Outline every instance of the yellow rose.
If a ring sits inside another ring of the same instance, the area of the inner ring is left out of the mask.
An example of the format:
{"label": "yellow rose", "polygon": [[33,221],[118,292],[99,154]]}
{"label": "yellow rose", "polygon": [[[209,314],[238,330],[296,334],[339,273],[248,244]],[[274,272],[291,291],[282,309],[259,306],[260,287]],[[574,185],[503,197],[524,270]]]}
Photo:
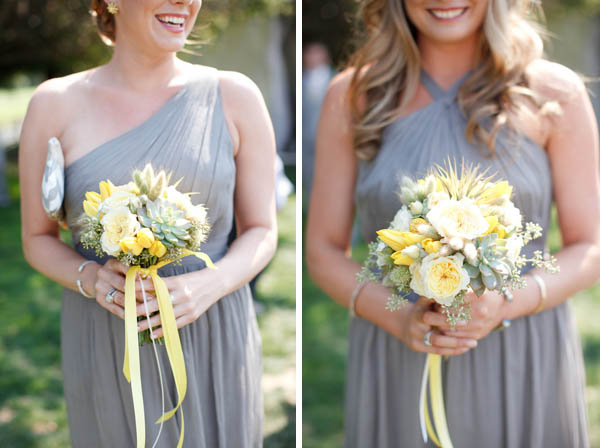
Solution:
{"label": "yellow rose", "polygon": [[146,228],[142,228],[142,229],[138,231],[136,237],[137,243],[143,247],[144,248],[150,248],[153,244],[155,239],[153,233],[150,229]]}
{"label": "yellow rose", "polygon": [[470,282],[470,278],[467,272],[463,267],[464,256],[460,253],[450,256],[442,256],[438,254],[431,254],[424,258],[421,263],[416,263],[410,266],[410,271],[413,277],[410,286],[417,294],[430,298],[443,305],[450,305],[458,294],[467,288]]}
{"label": "yellow rose", "polygon": [[394,264],[398,265],[402,265],[409,266],[414,263],[414,259],[406,255],[403,255],[401,252],[397,251],[399,252],[394,252],[390,257],[394,260]]}
{"label": "yellow rose", "polygon": [[380,239],[395,251],[401,251],[405,248],[413,244],[421,242],[425,237],[425,236],[417,234],[410,232],[402,232],[394,230],[388,229],[384,229],[377,232]]}
{"label": "yellow rose", "polygon": [[159,258],[165,255],[166,251],[167,251],[165,246],[158,240],[155,240],[151,247],[149,248],[149,252],[150,254]]}
{"label": "yellow rose", "polygon": [[83,203],[83,207],[86,215],[89,217],[96,217],[98,213],[98,204],[94,202],[87,200],[86,199]]}
{"label": "yellow rose", "polygon": [[421,218],[416,218],[411,220],[409,228],[410,232],[415,233],[419,233],[417,229],[421,225],[425,225],[429,226],[429,224],[425,219]]}
{"label": "yellow rose", "polygon": [[110,197],[115,188],[111,181],[107,180],[108,181],[101,181],[99,185],[100,194],[101,196],[101,200],[104,201],[109,197]]}
{"label": "yellow rose", "polygon": [[135,237],[126,237],[120,241],[120,247],[122,251],[128,253],[132,253],[137,256],[142,252],[143,248],[137,241]]}
{"label": "yellow rose", "polygon": [[498,233],[498,238],[503,239],[507,235],[506,229],[501,223],[500,225],[498,218],[492,215],[485,218],[489,225],[488,229],[484,235],[492,233]]}
{"label": "yellow rose", "polygon": [[434,241],[430,238],[425,238],[421,243],[424,249],[428,254],[435,253],[439,252],[441,248],[442,244],[440,241]]}
{"label": "yellow rose", "polygon": [[484,190],[479,196],[477,202],[480,204],[492,204],[498,200],[502,199],[502,201],[510,199],[512,192],[512,186],[506,181],[499,181],[501,182],[494,183],[484,189]]}
{"label": "yellow rose", "polygon": [[88,201],[97,203],[99,204],[102,200],[100,194],[96,193],[97,192],[89,191],[91,192],[86,192],[85,196]]}

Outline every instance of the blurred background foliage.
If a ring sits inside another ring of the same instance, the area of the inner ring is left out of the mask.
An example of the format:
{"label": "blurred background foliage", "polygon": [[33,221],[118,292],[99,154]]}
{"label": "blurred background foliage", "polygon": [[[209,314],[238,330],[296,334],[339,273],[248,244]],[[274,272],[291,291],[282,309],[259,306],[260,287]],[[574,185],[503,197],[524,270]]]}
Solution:
{"label": "blurred background foliage", "polygon": [[[39,82],[41,80],[80,71],[107,61],[110,56],[110,49],[99,40],[90,12],[91,1],[81,0],[3,0],[0,10],[0,55],[0,86],[16,87]],[[277,16],[293,17],[295,10],[294,0],[208,0],[203,3],[194,36],[201,40],[210,40],[215,38],[233,23],[254,17]]]}

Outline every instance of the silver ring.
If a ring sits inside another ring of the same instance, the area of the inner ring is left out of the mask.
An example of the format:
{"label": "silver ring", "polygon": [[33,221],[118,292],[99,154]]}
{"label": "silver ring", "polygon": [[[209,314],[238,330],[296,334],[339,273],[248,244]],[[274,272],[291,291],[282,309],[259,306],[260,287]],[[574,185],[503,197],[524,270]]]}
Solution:
{"label": "silver ring", "polygon": [[423,340],[425,346],[431,347],[432,345],[431,340],[431,336],[433,332],[433,330],[429,330],[426,334],[425,332],[424,341]]}
{"label": "silver ring", "polygon": [[115,288],[113,288],[106,294],[105,299],[107,303],[113,303],[114,301],[114,296],[117,291]]}

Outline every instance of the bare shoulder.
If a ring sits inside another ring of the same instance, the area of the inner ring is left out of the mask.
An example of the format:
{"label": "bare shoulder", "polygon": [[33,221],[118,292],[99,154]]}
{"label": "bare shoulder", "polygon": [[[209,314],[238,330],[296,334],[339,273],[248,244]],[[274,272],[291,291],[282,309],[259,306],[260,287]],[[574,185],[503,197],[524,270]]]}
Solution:
{"label": "bare shoulder", "polygon": [[347,68],[332,78],[329,85],[327,95],[330,99],[338,101],[345,101],[349,92],[350,86],[356,70],[352,68]]}
{"label": "bare shoulder", "polygon": [[579,97],[586,92],[585,85],[581,77],[576,72],[561,64],[542,59],[538,59],[529,64],[526,70],[526,74],[529,80],[530,87],[533,91],[550,100],[559,102],[561,104],[567,103]]}
{"label": "bare shoulder", "polygon": [[35,126],[37,132],[54,135],[60,135],[69,121],[71,113],[75,106],[78,102],[78,98],[84,95],[86,81],[89,75],[90,71],[85,71],[58,78],[49,79],[40,84],[35,90],[29,103],[25,122],[25,126]]}
{"label": "bare shoulder", "polygon": [[247,76],[238,72],[228,71],[219,71],[219,82],[223,99],[226,104],[237,108],[245,106],[250,108],[255,107],[259,104],[264,102],[262,95],[257,85]]}

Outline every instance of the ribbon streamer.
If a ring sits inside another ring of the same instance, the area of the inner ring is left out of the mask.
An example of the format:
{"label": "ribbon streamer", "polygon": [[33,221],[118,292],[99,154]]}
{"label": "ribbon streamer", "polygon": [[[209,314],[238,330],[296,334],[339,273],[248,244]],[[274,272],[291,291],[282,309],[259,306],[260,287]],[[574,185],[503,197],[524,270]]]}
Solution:
{"label": "ribbon streamer", "polygon": [[[184,359],[172,304],[170,298],[168,288],[156,271],[174,260],[161,262],[148,268],[143,268],[139,266],[131,266],[126,275],[125,300],[125,353],[123,367],[124,376],[131,385],[135,416],[137,448],[145,448],[145,419],[140,368],[139,349],[137,335],[137,326],[135,280],[137,275],[151,277],[158,302],[167,353],[173,375],[178,396],[178,402],[172,410],[163,414],[155,423],[158,424],[170,419],[180,407],[187,391],[187,378]],[[185,250],[182,256],[193,255],[205,261],[208,268],[217,269],[205,253]],[[184,436],[184,418],[183,411],[181,408],[181,432],[177,448],[182,448]]]}
{"label": "ribbon streamer", "polygon": [[[425,364],[424,369],[419,407],[420,409],[420,418],[421,430],[424,442],[427,443],[427,433],[437,447],[446,448],[453,448],[447,425],[443,396],[442,375],[442,363],[441,356],[436,354],[428,354]],[[433,425],[432,423],[427,404],[427,382],[429,382],[429,399],[433,416]]]}

